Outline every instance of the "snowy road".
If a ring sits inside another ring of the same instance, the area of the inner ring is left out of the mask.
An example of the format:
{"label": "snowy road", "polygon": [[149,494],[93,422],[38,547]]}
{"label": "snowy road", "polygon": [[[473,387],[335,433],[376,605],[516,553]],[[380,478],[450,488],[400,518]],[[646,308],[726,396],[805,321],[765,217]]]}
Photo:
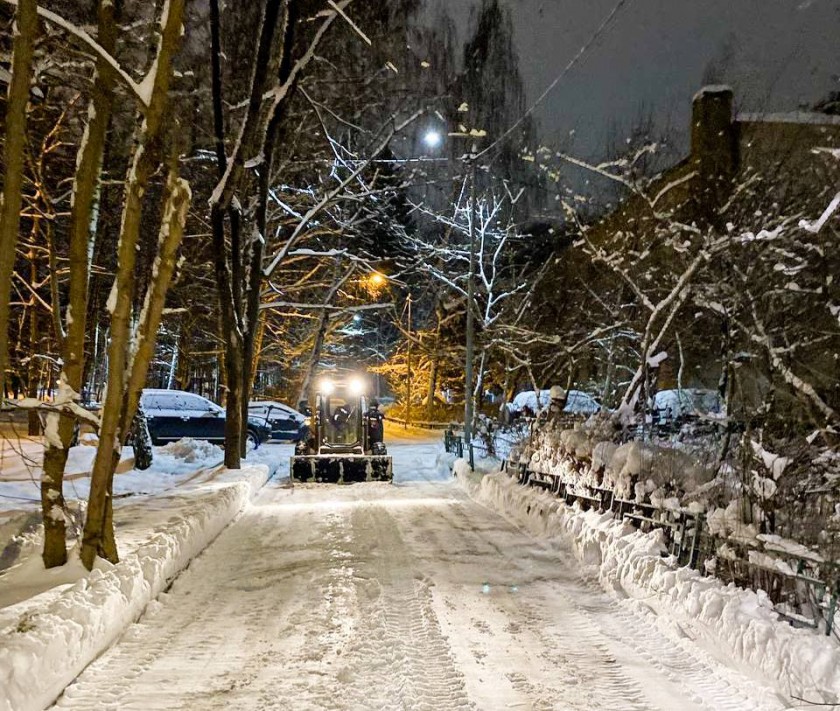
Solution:
{"label": "snowy road", "polygon": [[716,661],[692,641],[692,631],[663,624],[646,606],[612,597],[580,575],[570,553],[527,536],[502,518],[469,499],[458,485],[434,467],[440,444],[408,441],[391,445],[398,483],[345,486],[287,486],[271,481],[257,500],[176,582],[116,646],[88,668],[56,704],[67,709],[519,709],[736,710],[785,708],[769,689]]}

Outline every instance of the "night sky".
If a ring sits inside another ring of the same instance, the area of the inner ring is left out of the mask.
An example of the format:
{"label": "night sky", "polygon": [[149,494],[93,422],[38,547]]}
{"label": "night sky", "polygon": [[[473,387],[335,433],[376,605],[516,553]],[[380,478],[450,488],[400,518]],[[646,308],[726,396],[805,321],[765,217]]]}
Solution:
{"label": "night sky", "polygon": [[[790,111],[815,102],[840,86],[840,0],[629,0],[609,30],[536,111],[541,141],[553,146],[562,145],[583,156],[601,156],[610,141],[620,141],[642,118],[651,117],[657,134],[665,133],[676,147],[686,145],[691,97],[706,77],[734,86],[738,108],[744,111]],[[587,40],[614,6],[617,0],[503,0],[511,11],[521,71],[529,102],[534,100]],[[445,8],[465,38],[476,3],[469,0],[427,0],[426,21]]]}

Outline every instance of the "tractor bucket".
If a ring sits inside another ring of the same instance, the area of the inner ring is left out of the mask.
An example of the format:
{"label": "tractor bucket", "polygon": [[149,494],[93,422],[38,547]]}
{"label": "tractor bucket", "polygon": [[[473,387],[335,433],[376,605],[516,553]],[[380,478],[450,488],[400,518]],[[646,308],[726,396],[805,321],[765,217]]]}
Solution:
{"label": "tractor bucket", "polygon": [[373,481],[391,481],[393,477],[392,466],[392,459],[389,455],[323,454],[321,455],[300,455],[291,457],[291,475],[293,480],[301,482],[342,483]]}

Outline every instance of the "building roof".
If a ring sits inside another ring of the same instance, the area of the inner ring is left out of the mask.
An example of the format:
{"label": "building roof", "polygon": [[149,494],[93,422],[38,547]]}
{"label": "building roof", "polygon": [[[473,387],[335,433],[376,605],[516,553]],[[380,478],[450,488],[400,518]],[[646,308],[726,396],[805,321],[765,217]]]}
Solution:
{"label": "building roof", "polygon": [[840,126],[840,116],[836,116],[827,114],[812,112],[800,111],[780,113],[739,113],[736,117],[736,121],[740,122],[759,123],[786,123],[795,124]]}

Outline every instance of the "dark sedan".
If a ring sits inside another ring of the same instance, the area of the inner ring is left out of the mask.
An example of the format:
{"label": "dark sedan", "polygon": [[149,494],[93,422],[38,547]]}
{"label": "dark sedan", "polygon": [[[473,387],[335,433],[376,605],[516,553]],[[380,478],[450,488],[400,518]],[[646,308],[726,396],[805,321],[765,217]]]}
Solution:
{"label": "dark sedan", "polygon": [[271,439],[284,442],[297,442],[306,439],[308,431],[305,415],[282,403],[270,401],[254,401],[249,404],[249,417],[265,422],[271,428]]}
{"label": "dark sedan", "polygon": [[[223,408],[202,396],[178,390],[154,389],[144,389],[141,401],[146,416],[150,435],[154,445],[159,445],[178,440],[186,437],[205,440],[215,444],[223,444],[226,418]],[[265,422],[249,416],[247,428],[247,437],[250,444],[255,447],[270,438],[272,432]]]}

